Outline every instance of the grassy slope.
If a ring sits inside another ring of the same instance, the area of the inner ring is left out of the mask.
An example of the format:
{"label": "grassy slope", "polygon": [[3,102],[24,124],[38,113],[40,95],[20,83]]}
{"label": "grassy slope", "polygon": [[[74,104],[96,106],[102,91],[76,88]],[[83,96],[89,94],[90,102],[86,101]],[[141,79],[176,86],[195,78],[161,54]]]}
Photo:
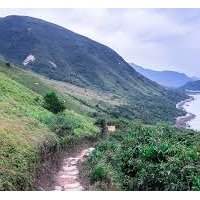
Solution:
{"label": "grassy slope", "polygon": [[63,96],[60,91],[60,94],[57,90],[57,88],[54,88],[48,84],[44,83],[47,81],[41,80],[42,77],[38,76],[39,75],[33,73],[29,71],[25,71],[16,67],[7,67],[4,63],[0,61],[0,72],[2,72],[17,82],[21,84],[39,94],[43,96],[48,92],[55,91],[61,96],[65,98],[67,108],[75,110],[77,112],[81,112],[82,114],[82,111],[88,113],[88,112],[92,112],[93,110],[91,111],[90,107],[85,106],[81,103],[73,98],[73,97],[66,94]]}
{"label": "grassy slope", "polygon": [[[60,140],[58,136],[50,130],[52,125],[51,122],[56,119],[56,116],[43,108],[37,98],[42,99],[41,95],[51,90],[37,78],[35,78],[28,73],[15,69],[9,69],[4,65],[0,63],[0,141],[0,190],[24,190],[31,189],[34,177],[35,171],[39,164],[41,151],[44,153],[53,147],[59,147]],[[82,137],[93,134],[99,131],[94,125],[94,120],[88,117],[66,109],[65,114],[65,122],[70,123],[75,137]],[[34,85],[34,82],[39,82],[39,85]],[[76,109],[78,109],[77,103],[75,105]]]}
{"label": "grassy slope", "polygon": [[93,117],[96,113],[98,115],[105,116],[110,115],[111,111],[115,109],[118,106],[122,105],[126,106],[126,101],[123,99],[121,99],[117,96],[110,94],[99,92],[92,90],[79,87],[71,84],[53,80],[34,73],[30,71],[26,71],[14,66],[9,68],[2,62],[0,60],[0,71],[8,75],[9,77],[43,96],[48,92],[54,91],[65,100],[65,104],[68,109],[73,110],[78,113],[83,114],[89,115]]}
{"label": "grassy slope", "polygon": [[31,185],[31,181],[33,181],[34,170],[36,169],[39,158],[39,152],[41,147],[45,144],[48,146],[56,145],[57,141],[56,135],[51,132],[46,125],[41,122],[43,122],[52,115],[52,114],[45,110],[41,107],[37,106],[34,100],[38,95],[25,87],[12,80],[2,73],[0,73],[0,95],[1,93],[0,102],[0,152],[0,188],[1,190],[5,189],[9,190],[22,189],[28,189]]}
{"label": "grassy slope", "polygon": [[[94,124],[94,120],[87,116],[101,109],[96,107],[97,103],[105,110],[113,105],[116,101],[108,103],[107,98],[103,98],[103,95],[93,95],[94,98],[90,98],[90,92],[88,92],[89,96],[72,93],[68,88],[63,92],[62,88],[55,83],[51,84],[38,76],[30,72],[24,71],[14,67],[9,68],[2,63],[0,65],[0,139],[1,146],[0,151],[0,157],[2,158],[0,162],[0,189],[15,190],[21,190],[30,189],[32,185],[34,171],[38,165],[39,159],[39,152],[47,147],[56,146],[60,144],[59,135],[52,132],[52,122],[59,121],[59,117],[54,116],[53,114],[42,108],[39,102],[36,101],[36,97],[42,99],[42,95],[45,95],[47,91],[57,90],[60,96],[66,100],[67,109],[61,118],[63,123],[70,127],[73,131],[73,137],[78,138],[91,135],[91,133],[98,133],[98,128]],[[92,161],[93,167],[97,166],[99,159],[103,159],[101,163],[104,161],[103,165],[107,167],[111,166],[107,159],[110,154],[114,158],[123,152],[114,152],[108,147],[105,146],[104,150],[98,151],[99,157]],[[121,177],[112,176],[112,173],[121,175],[119,169],[111,169],[111,178],[116,178],[116,180]],[[127,135],[123,133],[124,137],[123,140],[125,140]],[[120,137],[120,132],[116,137]],[[120,141],[115,144],[120,144]],[[196,141],[199,141],[197,137]],[[112,96],[109,101],[113,98]]]}

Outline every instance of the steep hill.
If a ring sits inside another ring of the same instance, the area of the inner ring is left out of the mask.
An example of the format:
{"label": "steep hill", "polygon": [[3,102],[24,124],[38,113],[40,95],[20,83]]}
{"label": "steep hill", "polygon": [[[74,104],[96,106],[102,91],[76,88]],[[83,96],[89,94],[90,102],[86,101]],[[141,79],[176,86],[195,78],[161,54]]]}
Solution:
{"label": "steep hill", "polygon": [[83,88],[88,88],[97,91],[102,91],[109,96],[110,94],[114,95],[121,100],[126,103],[122,105],[117,105],[109,110],[116,116],[122,116],[128,118],[134,118],[141,119],[147,122],[166,121],[173,121],[180,112],[176,110],[175,105],[177,102],[185,98],[185,95],[172,91],[167,90],[154,82],[149,80],[138,73],[113,50],[86,37],[79,35],[64,28],[42,20],[23,16],[9,16],[0,19],[0,52],[1,58],[17,64],[25,69],[29,69],[55,80],[64,81]]}
{"label": "steep hill", "polygon": [[46,75],[51,78],[59,80],[66,81],[82,86],[87,86],[111,90],[119,86],[128,88],[133,86],[135,81],[134,77],[138,75],[120,56],[111,49],[87,38],[72,32],[59,26],[41,20],[28,17],[10,16],[0,20],[0,43],[1,41],[0,53],[4,58],[33,70],[39,73]]}
{"label": "steep hill", "polygon": [[186,74],[173,71],[158,71],[145,68],[142,67],[134,64],[131,64],[131,65],[135,70],[151,80],[156,82],[161,85],[168,87],[170,87],[177,88],[182,86],[188,82],[193,80],[193,78],[187,76]]}
{"label": "steep hill", "polygon": [[[68,146],[68,137],[70,137],[70,143],[75,139],[82,139],[86,136],[89,137],[94,136],[99,130],[94,124],[94,120],[87,116],[86,107],[75,100],[70,98],[66,94],[63,97],[68,105],[69,106],[70,101],[72,106],[67,108],[62,115],[57,116],[45,109],[43,106],[42,96],[53,89],[38,78],[30,73],[14,67],[8,67],[0,61],[0,143],[0,191],[5,190],[34,190],[34,183],[38,169],[42,167],[42,163],[47,160],[59,151],[64,141],[66,149]],[[62,138],[56,130],[54,129],[59,130],[60,122],[64,125],[67,124],[68,130],[67,134],[62,128]],[[82,114],[76,112],[75,110],[79,110]]]}

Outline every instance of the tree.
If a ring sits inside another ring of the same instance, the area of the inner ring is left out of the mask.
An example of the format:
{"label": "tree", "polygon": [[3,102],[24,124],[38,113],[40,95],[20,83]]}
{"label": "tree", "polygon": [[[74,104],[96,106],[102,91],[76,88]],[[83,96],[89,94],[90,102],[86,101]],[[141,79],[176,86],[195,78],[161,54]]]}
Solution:
{"label": "tree", "polygon": [[11,64],[8,62],[6,62],[6,65],[7,67],[11,67]]}
{"label": "tree", "polygon": [[51,93],[47,93],[44,98],[44,107],[48,110],[56,114],[65,110],[66,108],[63,102],[60,100],[59,99],[56,94],[55,92],[49,92]]}
{"label": "tree", "polygon": [[101,132],[102,136],[106,135],[108,131],[107,130],[107,120],[103,118],[99,118],[96,122],[96,125],[100,126],[101,130]]}

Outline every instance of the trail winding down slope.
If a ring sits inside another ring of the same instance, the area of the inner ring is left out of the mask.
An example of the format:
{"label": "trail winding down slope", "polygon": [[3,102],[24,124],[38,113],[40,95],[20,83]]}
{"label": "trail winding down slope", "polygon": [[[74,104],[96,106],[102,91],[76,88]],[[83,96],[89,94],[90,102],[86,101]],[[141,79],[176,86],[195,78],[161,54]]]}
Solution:
{"label": "trail winding down slope", "polygon": [[57,173],[55,177],[54,190],[59,191],[80,191],[84,190],[84,186],[82,185],[81,184],[79,178],[79,172],[78,165],[85,160],[94,149],[94,148],[91,147],[91,148],[81,150],[81,151],[75,154],[73,154],[69,157],[64,158],[63,161],[62,166],[58,173]]}

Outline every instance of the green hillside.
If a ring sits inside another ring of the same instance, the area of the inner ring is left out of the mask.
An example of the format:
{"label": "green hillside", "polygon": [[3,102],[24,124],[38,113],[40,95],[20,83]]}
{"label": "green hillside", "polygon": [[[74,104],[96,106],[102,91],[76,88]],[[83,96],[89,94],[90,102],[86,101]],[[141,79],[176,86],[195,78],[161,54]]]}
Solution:
{"label": "green hillside", "polygon": [[[52,89],[41,82],[40,83],[40,87],[33,86],[35,81],[39,82],[39,79],[34,78],[28,73],[21,71],[16,68],[6,68],[7,66],[1,63],[0,68],[0,145],[0,190],[28,190],[33,189],[33,184],[36,171],[39,166],[41,160],[44,155],[50,153],[53,149],[58,151],[64,143],[67,145],[67,141],[74,140],[88,136],[94,136],[99,132],[98,128],[94,125],[94,120],[87,116],[79,114],[72,110],[67,110],[61,115],[55,115],[43,108],[42,95]],[[70,133],[66,132],[65,131],[63,136],[54,130],[60,126],[62,127],[67,124],[70,129]],[[59,119],[65,124],[62,125],[58,123]],[[74,107],[79,108],[75,102]]]}
{"label": "green hillside", "polygon": [[[176,91],[169,90],[146,78],[137,72],[116,52],[112,49],[88,38],[73,32],[67,29],[43,20],[25,16],[9,16],[0,19],[0,56],[9,61],[19,65],[22,68],[31,70],[48,78],[74,85],[83,89],[95,91],[95,93],[101,93],[100,97],[104,97],[108,96],[116,100],[121,103],[114,106],[107,106],[107,102],[103,99],[96,102],[97,106],[104,112],[110,113],[116,117],[122,117],[132,119],[140,119],[147,123],[154,123],[160,121],[166,121],[170,123],[174,123],[175,118],[182,113],[176,109],[176,103],[186,98],[186,95]],[[89,104],[91,99],[86,98]],[[83,100],[85,101],[85,96]]]}
{"label": "green hillside", "polygon": [[[75,143],[85,138],[98,138],[100,130],[96,125],[98,120],[103,118],[109,122],[116,125],[118,132],[112,136],[107,137],[99,143],[94,153],[88,162],[87,174],[91,179],[91,184],[90,189],[116,190],[199,190],[199,173],[197,165],[199,165],[199,154],[198,145],[200,141],[199,135],[192,131],[182,130],[162,126],[138,125],[138,123],[131,123],[128,119],[124,120],[123,114],[116,117],[114,113],[109,111],[116,109],[117,106],[122,105],[127,109],[127,101],[121,99],[117,96],[105,96],[105,94],[75,86],[70,84],[48,79],[38,75],[30,71],[25,71],[14,66],[9,66],[1,61],[0,66],[0,147],[0,190],[34,190],[34,182],[38,169],[41,165],[41,161],[46,155],[50,155],[60,151],[64,148],[70,147],[70,143]],[[59,98],[64,101],[67,108],[64,112],[56,115],[43,108],[43,98],[47,93],[55,91]],[[166,180],[167,173],[171,174]],[[158,184],[159,180],[163,184]]]}

